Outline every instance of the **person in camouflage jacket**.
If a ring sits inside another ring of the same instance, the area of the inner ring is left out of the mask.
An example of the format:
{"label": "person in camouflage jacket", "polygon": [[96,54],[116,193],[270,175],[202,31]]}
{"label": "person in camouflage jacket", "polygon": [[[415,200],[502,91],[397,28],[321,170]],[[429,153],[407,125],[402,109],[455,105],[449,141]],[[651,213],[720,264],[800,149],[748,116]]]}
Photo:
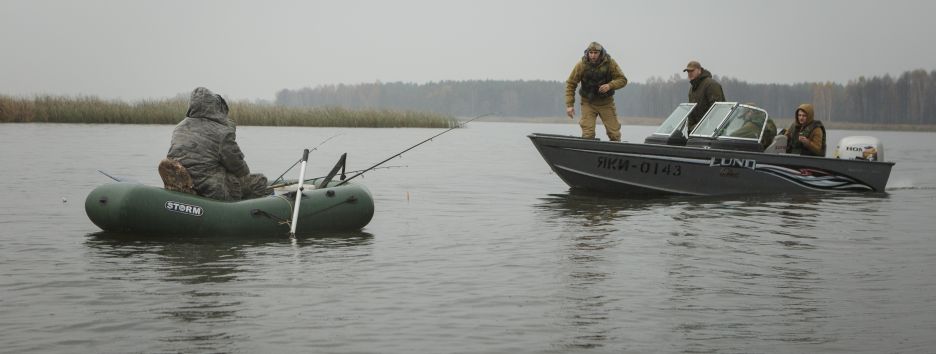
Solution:
{"label": "person in camouflage jacket", "polygon": [[252,174],[236,141],[236,125],[227,118],[228,106],[222,97],[203,87],[198,87],[192,91],[190,105],[185,118],[174,129],[167,158],[178,162],[190,175],[195,191],[198,195],[214,199],[229,201],[253,198],[271,194],[266,177],[261,174]]}
{"label": "person in camouflage jacket", "polygon": [[617,118],[614,97],[614,91],[625,87],[628,81],[618,65],[598,42],[591,42],[585,51],[585,55],[576,64],[566,82],[565,99],[567,115],[570,119],[574,119],[575,88],[581,83],[579,91],[582,111],[579,124],[582,130],[582,138],[595,139],[596,117],[600,116],[605,127],[607,135],[611,141],[620,141],[621,137],[620,129],[621,125]]}

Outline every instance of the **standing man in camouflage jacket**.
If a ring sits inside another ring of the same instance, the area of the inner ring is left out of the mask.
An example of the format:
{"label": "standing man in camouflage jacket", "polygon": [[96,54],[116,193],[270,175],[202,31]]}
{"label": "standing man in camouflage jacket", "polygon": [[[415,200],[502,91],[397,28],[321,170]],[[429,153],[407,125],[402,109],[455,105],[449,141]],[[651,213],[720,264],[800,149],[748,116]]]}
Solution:
{"label": "standing man in camouflage jacket", "polygon": [[688,117],[688,132],[691,132],[711,106],[716,102],[725,102],[725,97],[721,85],[711,77],[713,76],[708,70],[704,69],[698,61],[690,61],[687,66],[683,71],[687,73],[691,86],[688,95],[689,102],[697,104]]}
{"label": "standing man in camouflage jacket", "polygon": [[173,132],[171,143],[167,158],[179,162],[191,177],[195,192],[199,195],[214,199],[229,201],[254,198],[272,193],[263,174],[252,174],[236,141],[235,123],[227,118],[228,106],[222,97],[203,87],[197,87],[191,94],[190,106],[186,114],[186,118],[176,126]]}
{"label": "standing man in camouflage jacket", "polygon": [[613,92],[626,86],[627,80],[617,63],[610,57],[602,46],[598,42],[593,42],[585,49],[585,54],[575,66],[566,83],[565,99],[567,115],[570,119],[574,119],[575,88],[581,83],[579,94],[581,98],[581,118],[579,124],[582,130],[582,138],[595,139],[596,116],[600,116],[605,127],[608,136],[611,141],[620,141],[621,137],[620,129],[621,125],[617,118]]}

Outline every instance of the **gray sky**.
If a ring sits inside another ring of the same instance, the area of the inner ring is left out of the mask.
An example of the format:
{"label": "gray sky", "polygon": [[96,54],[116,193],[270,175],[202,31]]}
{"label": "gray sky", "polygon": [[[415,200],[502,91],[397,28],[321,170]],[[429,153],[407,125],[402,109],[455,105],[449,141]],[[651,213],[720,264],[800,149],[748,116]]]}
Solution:
{"label": "gray sky", "polygon": [[622,1],[397,0],[375,1],[254,1],[0,0],[0,94],[28,97],[35,94],[84,95],[131,100],[171,97],[203,85],[231,99],[273,99],[276,91],[328,84],[401,81],[419,83],[447,80],[564,80],[590,40],[602,43],[632,82],[644,82],[651,77],[668,78],[679,72],[690,59],[696,59],[715,74],[758,83],[791,83],[809,81],[847,82],[860,76],[896,75],[914,69],[936,70],[933,17],[936,13],[936,1],[805,0],[745,1]]}

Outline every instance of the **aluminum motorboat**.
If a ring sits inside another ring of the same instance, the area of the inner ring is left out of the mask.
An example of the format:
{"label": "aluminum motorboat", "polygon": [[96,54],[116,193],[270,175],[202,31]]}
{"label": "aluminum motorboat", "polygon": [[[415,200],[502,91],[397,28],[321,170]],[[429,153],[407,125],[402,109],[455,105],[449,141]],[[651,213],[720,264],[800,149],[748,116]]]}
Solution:
{"label": "aluminum motorboat", "polygon": [[696,104],[681,103],[643,143],[615,142],[561,135],[534,133],[528,136],[551,169],[571,188],[589,190],[621,195],[711,195],[828,192],[884,192],[894,162],[883,161],[883,146],[877,138],[864,136],[843,138],[836,147],[831,157],[802,156],[786,153],[786,136],[777,133],[767,112],[755,106],[733,102],[718,102],[711,107],[691,132],[687,132],[687,117]]}

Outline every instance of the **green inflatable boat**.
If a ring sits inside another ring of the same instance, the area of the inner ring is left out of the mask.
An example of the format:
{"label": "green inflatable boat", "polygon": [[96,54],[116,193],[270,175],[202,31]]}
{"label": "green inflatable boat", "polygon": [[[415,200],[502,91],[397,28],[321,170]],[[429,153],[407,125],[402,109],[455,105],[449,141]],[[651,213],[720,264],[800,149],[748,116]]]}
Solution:
{"label": "green inflatable boat", "polygon": [[290,235],[291,220],[298,220],[295,226],[295,234],[313,235],[320,232],[352,231],[361,229],[369,223],[374,213],[374,201],[368,189],[362,185],[332,181],[318,187],[314,180],[311,185],[306,185],[301,193],[298,215],[294,218],[295,186],[291,192],[278,192],[267,197],[231,202],[220,201],[133,182],[120,182],[104,184],[94,189],[86,198],[85,211],[92,222],[105,231],[120,233],[178,235],[229,236]]}

